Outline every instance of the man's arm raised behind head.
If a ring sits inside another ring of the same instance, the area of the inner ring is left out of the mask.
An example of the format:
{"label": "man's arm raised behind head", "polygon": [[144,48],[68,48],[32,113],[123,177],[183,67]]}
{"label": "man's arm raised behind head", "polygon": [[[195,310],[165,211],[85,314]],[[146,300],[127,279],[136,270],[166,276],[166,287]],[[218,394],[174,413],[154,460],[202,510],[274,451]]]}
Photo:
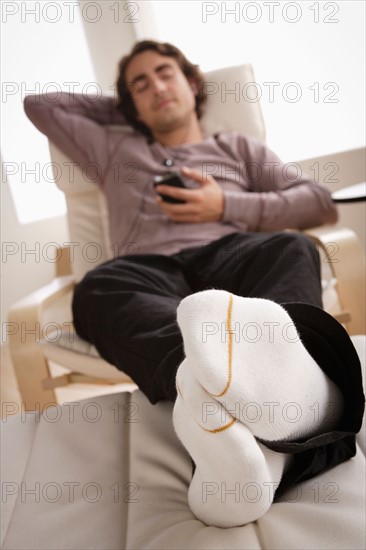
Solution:
{"label": "man's arm raised behind head", "polygon": [[115,108],[115,102],[112,97],[78,94],[72,94],[65,92],[56,92],[38,95],[29,95],[25,97],[24,108],[27,116],[38,129],[44,134],[65,154],[72,160],[83,165],[89,162],[97,162],[101,168],[106,167],[107,133],[106,125],[118,124],[122,125],[126,124],[124,116]]}

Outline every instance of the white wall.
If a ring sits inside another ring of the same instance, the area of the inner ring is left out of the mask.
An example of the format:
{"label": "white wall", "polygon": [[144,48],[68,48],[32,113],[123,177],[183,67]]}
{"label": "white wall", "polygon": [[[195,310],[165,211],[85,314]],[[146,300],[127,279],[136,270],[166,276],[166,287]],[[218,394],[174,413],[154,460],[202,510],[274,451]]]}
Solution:
{"label": "white wall", "polygon": [[[104,91],[110,91],[116,79],[117,73],[117,63],[122,56],[129,51],[132,45],[136,40],[136,23],[138,19],[138,14],[134,15],[136,9],[134,6],[135,2],[124,1],[100,0],[96,2],[100,7],[100,18],[95,22],[89,21],[87,17],[83,16],[82,21],[94,70],[96,80]],[[80,0],[81,10],[92,3],[88,0]],[[85,11],[85,15],[89,12]]]}
{"label": "white wall", "polygon": [[53,279],[54,273],[54,248],[50,242],[61,243],[68,241],[65,215],[35,222],[24,224],[19,223],[8,182],[3,182],[1,188],[1,239],[2,243],[1,266],[1,309],[2,343],[7,343],[6,332],[7,328],[6,321],[9,308],[15,302]]}
{"label": "white wall", "polygon": [[[286,162],[365,146],[365,2],[345,0],[335,2],[289,1],[218,1],[152,0],[154,20],[145,16],[142,9],[140,26],[143,33],[164,41],[172,42],[182,49],[191,61],[199,64],[204,71],[249,62],[253,64],[267,131],[267,143]],[[244,91],[238,84],[241,102],[246,100]],[[274,97],[269,96],[272,88]]]}

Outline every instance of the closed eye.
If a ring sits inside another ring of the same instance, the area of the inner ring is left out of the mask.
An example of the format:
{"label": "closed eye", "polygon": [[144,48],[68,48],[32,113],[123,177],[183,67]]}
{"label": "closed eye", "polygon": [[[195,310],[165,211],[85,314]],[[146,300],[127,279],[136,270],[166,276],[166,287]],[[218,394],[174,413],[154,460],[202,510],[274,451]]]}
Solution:
{"label": "closed eye", "polygon": [[[137,75],[130,85],[131,93],[141,93],[145,91],[149,88],[149,79],[146,74]],[[155,72],[160,80],[168,80],[174,77],[175,73],[174,68],[167,64],[162,64],[155,69]]]}
{"label": "closed eye", "polygon": [[144,91],[148,89],[148,83],[145,79],[145,81],[138,82],[135,84],[134,91],[138,92],[139,93]]}
{"label": "closed eye", "polygon": [[170,78],[174,76],[174,73],[172,69],[168,68],[165,68],[160,71],[159,70],[159,75],[162,79],[166,79]]}

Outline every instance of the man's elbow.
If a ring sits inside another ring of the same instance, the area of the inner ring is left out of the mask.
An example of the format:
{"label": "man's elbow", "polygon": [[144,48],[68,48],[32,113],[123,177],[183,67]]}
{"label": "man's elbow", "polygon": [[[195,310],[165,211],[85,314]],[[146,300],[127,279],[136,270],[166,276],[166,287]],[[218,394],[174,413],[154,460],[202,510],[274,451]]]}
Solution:
{"label": "man's elbow", "polygon": [[317,209],[307,216],[303,218],[302,223],[299,223],[299,229],[304,230],[325,225],[332,225],[336,223],[339,218],[338,211],[335,205],[332,203],[321,209]]}
{"label": "man's elbow", "polygon": [[39,106],[40,102],[40,95],[36,94],[31,94],[26,96],[25,95],[23,102],[23,107],[26,114],[30,119],[32,114],[32,113],[37,106]]}
{"label": "man's elbow", "polygon": [[337,206],[332,202],[331,202],[327,211],[327,220],[323,223],[332,224],[336,224],[339,219],[339,214]]}
{"label": "man's elbow", "polygon": [[26,105],[40,102],[40,94],[29,94],[24,97],[23,104]]}
{"label": "man's elbow", "polygon": [[317,187],[318,210],[319,220],[318,225],[333,224],[337,223],[339,218],[339,214],[337,206],[333,201],[330,192],[324,188],[319,189],[321,188]]}
{"label": "man's elbow", "polygon": [[339,218],[338,211],[336,207],[330,207],[320,212],[318,216],[315,216],[311,223],[307,223],[306,229],[313,227],[325,225],[331,225],[336,224]]}

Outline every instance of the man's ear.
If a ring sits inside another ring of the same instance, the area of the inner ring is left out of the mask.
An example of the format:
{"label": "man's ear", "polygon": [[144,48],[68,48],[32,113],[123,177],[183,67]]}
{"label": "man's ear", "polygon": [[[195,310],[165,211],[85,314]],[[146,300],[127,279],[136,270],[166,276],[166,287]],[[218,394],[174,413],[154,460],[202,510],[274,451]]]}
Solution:
{"label": "man's ear", "polygon": [[194,79],[188,79],[190,86],[195,96],[197,96],[199,89],[199,87],[197,81]]}

